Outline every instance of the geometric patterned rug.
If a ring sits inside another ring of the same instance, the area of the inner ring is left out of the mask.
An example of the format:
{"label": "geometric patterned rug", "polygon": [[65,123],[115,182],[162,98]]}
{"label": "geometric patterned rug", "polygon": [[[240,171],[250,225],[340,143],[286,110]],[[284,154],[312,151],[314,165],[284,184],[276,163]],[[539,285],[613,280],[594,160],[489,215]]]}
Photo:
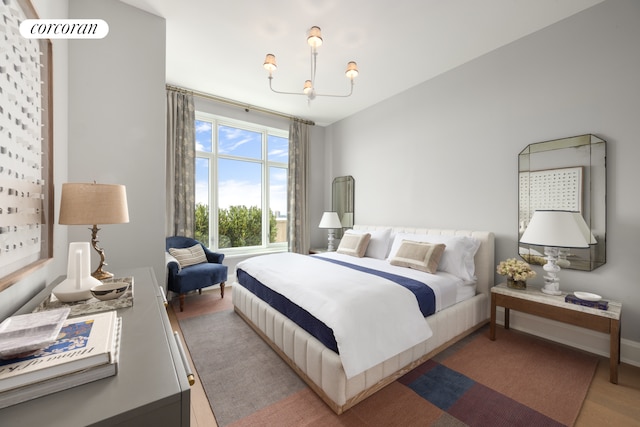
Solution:
{"label": "geometric patterned rug", "polygon": [[407,386],[420,396],[458,420],[470,426],[521,426],[525,425],[542,426],[560,426],[564,425],[535,410],[475,381],[468,377],[445,366],[432,361],[428,361],[410,375],[401,378],[399,382]]}
{"label": "geometric patterned rug", "polygon": [[576,420],[597,366],[599,357],[511,330],[497,329],[497,341],[490,341],[485,327],[426,362],[338,417],[234,312],[224,311],[179,319],[183,335],[219,426],[414,426],[572,426]]}

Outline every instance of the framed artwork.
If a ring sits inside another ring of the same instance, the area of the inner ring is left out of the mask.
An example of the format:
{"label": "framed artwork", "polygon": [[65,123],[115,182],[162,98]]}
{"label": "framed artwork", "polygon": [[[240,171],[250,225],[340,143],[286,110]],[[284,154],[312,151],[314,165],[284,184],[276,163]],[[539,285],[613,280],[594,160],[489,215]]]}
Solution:
{"label": "framed artwork", "polygon": [[53,161],[51,69],[52,52],[50,39],[28,39],[20,36],[19,25],[23,20],[39,18],[29,0],[2,0],[0,4],[0,36],[2,40],[0,47],[0,292],[51,260],[53,253]]}
{"label": "framed artwork", "polygon": [[582,212],[583,208],[583,167],[574,167],[523,172],[519,173],[519,192],[520,220],[528,224],[535,210],[565,210]]}

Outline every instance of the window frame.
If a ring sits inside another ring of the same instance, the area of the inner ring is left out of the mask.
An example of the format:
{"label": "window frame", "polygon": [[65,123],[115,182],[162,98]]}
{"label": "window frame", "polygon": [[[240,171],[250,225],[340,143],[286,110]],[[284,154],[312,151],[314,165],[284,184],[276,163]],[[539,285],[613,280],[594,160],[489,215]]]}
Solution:
{"label": "window frame", "polygon": [[[207,247],[214,251],[219,252],[231,257],[273,252],[282,252],[288,250],[288,241],[269,243],[269,236],[270,188],[270,167],[285,168],[288,175],[288,162],[269,161],[268,135],[289,139],[289,132],[286,130],[230,118],[201,111],[195,111],[195,121],[204,121],[212,124],[212,131],[211,152],[197,150],[196,145],[195,158],[205,158],[209,161],[208,175],[209,227],[209,242],[206,242]],[[218,214],[219,206],[218,196],[219,192],[218,159],[224,159],[261,164],[261,178],[262,245],[226,248],[219,248]],[[219,153],[218,126],[227,126],[261,134],[261,159],[254,159],[247,157]]]}

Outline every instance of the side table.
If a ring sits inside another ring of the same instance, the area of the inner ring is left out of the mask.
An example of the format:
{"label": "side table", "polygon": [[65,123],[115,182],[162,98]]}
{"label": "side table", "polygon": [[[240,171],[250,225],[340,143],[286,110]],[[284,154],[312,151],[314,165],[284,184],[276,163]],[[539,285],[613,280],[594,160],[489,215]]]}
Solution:
{"label": "side table", "polygon": [[618,366],[620,362],[620,321],[622,303],[609,301],[608,310],[602,310],[565,302],[566,292],[559,296],[555,296],[542,293],[539,288],[528,287],[524,290],[511,289],[503,283],[491,288],[491,304],[490,339],[495,341],[496,325],[496,306],[504,307],[504,328],[509,330],[509,315],[510,309],[550,319],[609,334],[610,338],[610,383],[618,384]]}

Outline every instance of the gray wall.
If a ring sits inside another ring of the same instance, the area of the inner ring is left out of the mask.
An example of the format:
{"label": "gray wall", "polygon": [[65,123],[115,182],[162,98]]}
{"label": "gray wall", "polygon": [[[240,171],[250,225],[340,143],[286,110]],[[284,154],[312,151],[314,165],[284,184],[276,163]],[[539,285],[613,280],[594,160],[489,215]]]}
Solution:
{"label": "gray wall", "polygon": [[[99,234],[100,244],[106,251],[107,270],[117,275],[120,269],[136,267],[153,267],[159,283],[163,285],[165,274],[164,259],[165,157],[165,20],[115,0],[70,0],[70,18],[99,17],[109,24],[109,35],[102,40],[73,40],[69,42],[69,127],[68,180],[72,182],[91,182],[121,184],[126,186],[130,220],[129,224],[103,225]],[[90,240],[90,232],[85,226],[68,226],[69,242]],[[93,267],[97,266],[99,256],[93,251]]]}
{"label": "gray wall", "polygon": [[[137,267],[152,267],[160,284],[164,284],[165,129],[165,20],[115,0],[35,0],[34,4],[40,18],[100,18],[109,23],[109,34],[102,40],[53,40],[54,138],[54,187],[55,199],[54,258],[51,262],[0,294],[0,319],[11,314],[47,284],[66,273],[68,242],[91,240],[90,230],[83,226],[57,225],[61,185],[65,182],[91,182],[124,184],[127,188],[130,224],[102,225],[99,240],[106,253],[107,270],[116,274],[123,269]],[[99,263],[97,254],[92,250],[92,269]]]}
{"label": "gray wall", "polygon": [[[492,230],[496,235],[496,262],[517,255],[517,154],[529,143],[589,133],[597,134],[608,142],[608,202],[607,264],[592,272],[562,271],[561,289],[590,291],[623,302],[622,333],[624,339],[640,343],[640,285],[637,272],[637,243],[640,239],[640,203],[637,186],[640,181],[640,119],[640,48],[640,2],[631,0],[609,0],[486,55],[331,126],[326,129],[326,140],[330,148],[331,176],[354,175],[356,182],[355,206],[358,223]],[[533,283],[542,283],[542,269]]]}

